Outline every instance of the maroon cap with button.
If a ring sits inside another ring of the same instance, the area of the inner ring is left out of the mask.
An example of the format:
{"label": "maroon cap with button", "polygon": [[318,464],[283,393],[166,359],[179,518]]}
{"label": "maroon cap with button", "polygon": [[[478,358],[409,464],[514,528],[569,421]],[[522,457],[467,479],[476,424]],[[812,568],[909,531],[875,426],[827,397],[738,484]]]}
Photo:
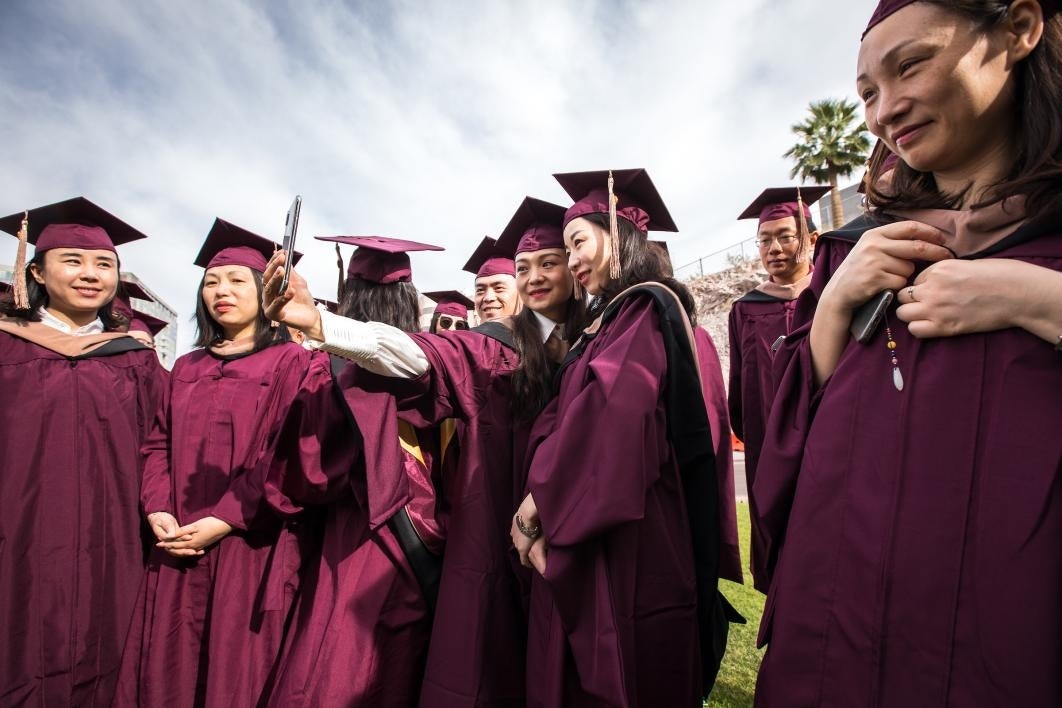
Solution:
{"label": "maroon cap with button", "polygon": [[[617,198],[616,213],[618,217],[626,219],[642,232],[653,231],[677,232],[679,228],[675,224],[656,188],[645,169],[637,168],[610,171],[614,179],[613,192]],[[562,228],[574,219],[591,214],[609,214],[608,191],[609,170],[600,171],[553,174],[555,178],[575,202],[565,213],[562,223]]]}
{"label": "maroon cap with button", "polygon": [[408,253],[418,251],[444,251],[443,247],[406,240],[379,236],[328,236],[315,238],[321,241],[345,244],[358,247],[348,263],[346,274],[348,278],[358,278],[380,284],[411,281],[411,265]]}
{"label": "maroon cap with button", "polygon": [[[222,219],[216,218],[194,262],[195,265],[208,269],[226,265],[241,265],[263,273],[270,258],[282,246],[275,242]],[[295,251],[292,266],[296,265],[302,257],[302,253]]]}

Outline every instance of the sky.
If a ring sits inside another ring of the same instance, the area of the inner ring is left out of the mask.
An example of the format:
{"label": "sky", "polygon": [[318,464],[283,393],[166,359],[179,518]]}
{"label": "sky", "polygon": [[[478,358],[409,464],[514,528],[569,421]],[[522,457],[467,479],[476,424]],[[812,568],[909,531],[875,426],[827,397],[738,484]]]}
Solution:
{"label": "sky", "polygon": [[[216,215],[278,241],[294,194],[303,196],[298,249],[307,253],[299,268],[317,297],[335,297],[335,251],[312,235],[383,235],[437,243],[447,251],[413,255],[414,281],[421,290],[470,289],[473,277],[459,270],[483,235],[499,233],[526,194],[569,205],[552,172],[646,167],[681,231],[665,236],[677,267],[753,235],[754,223],[733,220],[764,187],[791,184],[785,152],[795,140],[789,126],[803,119],[809,101],[854,96],[854,70],[860,35],[874,3],[848,0],[524,1],[384,2],[205,0],[4,0],[0,5],[0,135],[4,136],[0,180],[0,214],[84,195],[150,236],[121,249],[122,269],[132,271],[180,313],[178,351],[187,351],[195,334],[190,320],[202,271],[191,264]],[[0,264],[14,261],[15,238],[0,241]]]}

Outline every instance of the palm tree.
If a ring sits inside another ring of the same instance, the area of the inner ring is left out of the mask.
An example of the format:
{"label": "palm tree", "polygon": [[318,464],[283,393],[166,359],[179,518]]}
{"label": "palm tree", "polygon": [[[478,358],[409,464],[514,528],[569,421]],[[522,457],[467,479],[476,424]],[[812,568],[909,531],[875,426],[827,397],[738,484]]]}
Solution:
{"label": "palm tree", "polygon": [[858,104],[844,99],[827,99],[809,104],[809,116],[802,122],[792,126],[792,130],[801,140],[783,155],[796,163],[790,173],[790,178],[800,177],[801,181],[811,181],[818,184],[827,183],[831,185],[831,208],[834,228],[840,228],[845,222],[841,197],[838,188],[838,177],[850,175],[855,169],[864,167],[871,144],[866,132],[866,125],[861,121],[853,127],[853,122],[857,120]]}

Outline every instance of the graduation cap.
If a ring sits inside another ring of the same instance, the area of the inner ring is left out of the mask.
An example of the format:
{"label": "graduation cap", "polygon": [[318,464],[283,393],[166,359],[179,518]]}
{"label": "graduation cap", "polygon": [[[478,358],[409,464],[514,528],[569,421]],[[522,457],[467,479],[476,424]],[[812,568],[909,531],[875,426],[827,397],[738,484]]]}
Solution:
{"label": "graduation cap", "polygon": [[153,337],[157,336],[161,331],[167,327],[169,323],[163,320],[143,312],[135,311],[134,316],[130,319],[129,330],[137,330],[147,332]]}
{"label": "graduation cap", "polygon": [[126,318],[129,322],[129,330],[137,330],[147,332],[153,337],[165,328],[169,323],[134,307],[131,302],[130,297],[151,302],[158,301],[139,284],[133,281],[121,280],[118,293],[112,302],[112,309]]}
{"label": "graduation cap", "polygon": [[861,37],[861,41],[876,26],[896,12],[917,1],[915,0],[880,0],[871,16],[867,26]]}
{"label": "graduation cap", "polygon": [[468,315],[468,311],[474,309],[474,302],[468,297],[456,290],[448,291],[435,291],[422,293],[427,297],[434,301],[436,305],[434,312],[437,314],[444,314],[463,319],[467,319]]}
{"label": "graduation cap", "polygon": [[379,236],[317,236],[316,240],[348,245],[357,247],[347,266],[346,273],[348,278],[358,278],[380,284],[411,281],[411,265],[408,253],[419,251],[444,251],[443,247],[406,240]]}
{"label": "graduation cap", "polygon": [[134,308],[125,296],[119,295],[112,301],[111,306],[113,311],[125,317],[128,322],[128,331],[136,330],[145,332],[154,337],[170,323]]}
{"label": "graduation cap", "polygon": [[16,236],[19,240],[14,267],[15,273],[14,296],[17,307],[29,307],[25,279],[26,255],[27,242],[34,244],[38,254],[57,248],[73,248],[89,250],[107,250],[116,253],[116,246],[148,237],[144,234],[82,196],[20,212],[0,218],[0,230]]}
{"label": "graduation cap", "polygon": [[771,188],[766,189],[739,215],[738,219],[758,218],[760,224],[802,214],[805,219],[811,219],[810,205],[815,203],[832,189],[828,186],[791,187]]}
{"label": "graduation cap", "polygon": [[496,240],[489,236],[485,236],[464,266],[463,270],[473,274],[478,278],[500,275],[507,275],[515,277],[515,264],[512,258],[512,254],[507,254],[499,248]]}
{"label": "graduation cap", "polygon": [[555,178],[575,202],[566,212],[562,224],[562,228],[574,219],[591,213],[609,214],[610,178],[612,182],[611,191],[616,196],[615,214],[629,221],[642,232],[653,231],[677,232],[679,228],[675,224],[656,188],[645,169],[633,169],[553,174]]}
{"label": "graduation cap", "polygon": [[[282,247],[275,242],[222,219],[216,218],[193,264],[206,269],[227,265],[241,265],[263,273],[272,255]],[[303,254],[296,251],[293,255],[291,266],[297,265]]]}
{"label": "graduation cap", "polygon": [[0,218],[0,230],[18,236],[25,215],[27,219],[27,242],[36,245],[36,252],[40,253],[56,248],[76,248],[90,250],[107,250],[115,252],[115,246],[146,238],[145,234],[83,197],[78,197],[17,213]]}
{"label": "graduation cap", "polygon": [[562,225],[566,210],[562,206],[531,197],[525,197],[497,240],[497,246],[499,250],[513,256],[546,249],[565,248]]}

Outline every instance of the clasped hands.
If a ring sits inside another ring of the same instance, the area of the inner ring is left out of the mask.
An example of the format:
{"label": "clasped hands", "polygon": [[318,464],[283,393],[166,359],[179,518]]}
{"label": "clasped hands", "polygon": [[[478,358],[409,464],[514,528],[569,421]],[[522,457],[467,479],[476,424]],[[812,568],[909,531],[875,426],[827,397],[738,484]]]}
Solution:
{"label": "clasped hands", "polygon": [[191,557],[204,555],[206,548],[218,542],[232,531],[232,527],[224,521],[212,516],[207,516],[181,527],[174,516],[167,512],[153,512],[146,518],[159,543],[155,545],[175,557]]}

